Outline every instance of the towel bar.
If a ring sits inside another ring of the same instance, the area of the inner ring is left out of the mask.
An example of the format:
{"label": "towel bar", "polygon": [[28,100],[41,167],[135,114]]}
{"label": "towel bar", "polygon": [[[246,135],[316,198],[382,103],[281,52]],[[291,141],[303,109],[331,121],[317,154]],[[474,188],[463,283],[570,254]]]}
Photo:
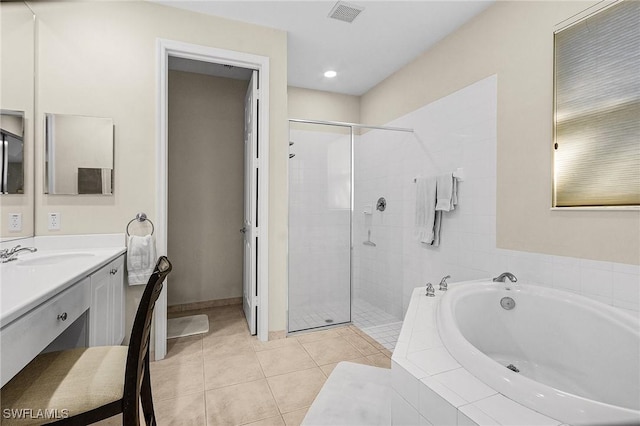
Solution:
{"label": "towel bar", "polygon": [[142,212],[138,213],[137,213],[135,218],[130,221],[129,222],[126,227],[126,232],[127,236],[130,236],[129,227],[134,221],[143,222],[148,221],[151,225],[152,229],[151,231],[151,235],[153,235],[155,228],[153,222],[147,217],[146,213]]}
{"label": "towel bar", "polygon": [[[464,169],[462,168],[457,168],[451,175],[459,181],[463,181],[465,176],[464,173]],[[414,177],[413,182],[414,183],[416,183],[418,177]]]}

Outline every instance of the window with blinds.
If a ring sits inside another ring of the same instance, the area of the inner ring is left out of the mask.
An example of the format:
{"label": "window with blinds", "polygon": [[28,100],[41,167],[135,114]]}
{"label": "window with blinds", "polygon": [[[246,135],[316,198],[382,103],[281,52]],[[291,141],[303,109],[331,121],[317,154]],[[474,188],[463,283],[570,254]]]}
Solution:
{"label": "window with blinds", "polygon": [[557,207],[640,206],[640,1],[624,0],[555,33],[555,108],[554,203]]}

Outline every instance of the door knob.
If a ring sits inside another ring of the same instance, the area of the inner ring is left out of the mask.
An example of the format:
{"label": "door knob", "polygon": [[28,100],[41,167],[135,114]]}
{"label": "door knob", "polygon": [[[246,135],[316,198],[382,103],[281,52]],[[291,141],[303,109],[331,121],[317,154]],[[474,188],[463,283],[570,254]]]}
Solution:
{"label": "door knob", "polygon": [[244,234],[245,233],[247,232],[247,228],[245,227],[244,227],[240,229],[240,232]]}

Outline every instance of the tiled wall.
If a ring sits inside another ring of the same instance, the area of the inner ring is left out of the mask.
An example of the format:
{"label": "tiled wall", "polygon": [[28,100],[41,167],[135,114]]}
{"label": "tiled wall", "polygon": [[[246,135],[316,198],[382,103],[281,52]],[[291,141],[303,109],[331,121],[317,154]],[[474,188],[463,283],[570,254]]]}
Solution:
{"label": "tiled wall", "polygon": [[[640,270],[638,266],[500,249],[496,248],[496,168],[497,76],[491,76],[399,118],[387,125],[415,129],[414,133],[374,130],[356,136],[354,145],[353,296],[367,302],[401,320],[407,308],[412,290],[429,282],[436,285],[444,275],[451,275],[451,282],[495,276],[504,271],[512,271],[521,281],[573,291],[630,311],[640,311]],[[347,185],[349,137],[332,133],[292,131],[292,138],[304,141],[293,146],[296,157],[290,161],[290,279],[289,306],[330,303],[338,293],[347,298],[349,258],[345,250],[349,243],[349,210],[345,208],[348,197]],[[455,210],[443,214],[440,247],[431,247],[419,243],[414,236],[415,192],[414,178],[452,172],[459,168],[464,170],[464,179],[458,186],[459,203]],[[385,197],[387,204],[384,213],[375,209],[378,197]],[[362,245],[368,238],[368,230],[376,247]],[[296,241],[296,233],[308,236]]]}
{"label": "tiled wall", "polygon": [[[403,162],[407,154],[407,146],[415,141],[412,134],[385,130],[372,130],[355,138],[354,153],[354,177],[355,183],[353,224],[354,242],[354,297],[365,301],[401,320],[403,316],[402,288],[404,267],[403,262],[403,214],[405,207],[403,189],[406,183],[406,173]],[[386,201],[385,211],[376,211],[376,201],[383,196]],[[369,238],[368,231],[372,232],[370,240],[375,243],[375,247],[363,245]]]}
{"label": "tiled wall", "polygon": [[[522,281],[573,291],[618,307],[637,312],[640,308],[640,270],[638,266],[500,249],[496,248],[496,158],[497,76],[491,76],[386,124],[393,126],[414,128],[415,134],[377,131],[365,133],[357,140],[355,150],[354,277],[354,294],[395,315],[406,310],[412,290],[429,282],[436,285],[444,275],[452,275],[451,282],[495,276],[504,271],[511,271]],[[435,248],[420,244],[414,236],[415,188],[413,177],[436,175],[453,171],[463,167],[465,177],[458,189],[459,206],[443,215],[440,247]],[[380,196],[387,198],[387,210],[383,213],[375,211],[375,201]],[[368,228],[377,247],[362,246],[360,242],[366,240]],[[372,216],[360,213],[371,203],[374,207]]]}

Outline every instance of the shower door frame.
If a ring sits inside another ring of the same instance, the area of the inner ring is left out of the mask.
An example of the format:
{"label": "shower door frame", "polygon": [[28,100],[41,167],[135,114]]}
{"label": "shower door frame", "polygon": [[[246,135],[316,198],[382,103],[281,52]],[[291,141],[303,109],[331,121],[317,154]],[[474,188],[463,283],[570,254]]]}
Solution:
{"label": "shower door frame", "polygon": [[[290,331],[289,326],[289,257],[288,238],[287,241],[287,298],[286,335],[292,335],[342,326],[352,323],[353,283],[353,252],[354,248],[353,219],[355,204],[355,134],[354,129],[377,130],[385,130],[414,133],[414,129],[408,128],[385,126],[365,125],[356,123],[335,121],[319,120],[301,119],[289,118],[289,138],[291,130],[290,123],[296,123],[342,127],[348,127],[350,130],[350,189],[350,219],[349,223],[350,233],[349,267],[350,271],[349,284],[350,288],[349,313],[349,321],[336,324],[329,324],[296,331]],[[287,229],[290,229],[290,224],[288,223]]]}

